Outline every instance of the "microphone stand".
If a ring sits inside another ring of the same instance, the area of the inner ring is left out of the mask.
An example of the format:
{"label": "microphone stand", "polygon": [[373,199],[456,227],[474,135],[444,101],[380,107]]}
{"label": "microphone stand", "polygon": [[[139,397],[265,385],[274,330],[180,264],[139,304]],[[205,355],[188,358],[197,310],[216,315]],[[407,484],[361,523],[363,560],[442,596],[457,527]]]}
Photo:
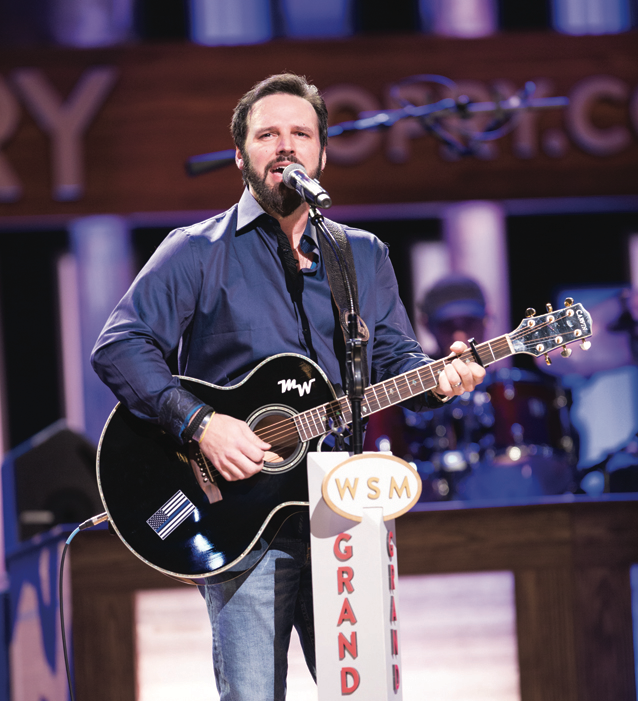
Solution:
{"label": "microphone stand", "polygon": [[[426,132],[438,139],[454,153],[462,157],[475,155],[479,146],[486,141],[498,139],[516,126],[516,117],[528,110],[553,109],[568,106],[569,100],[565,97],[534,98],[535,84],[529,80],[518,93],[506,99],[473,103],[465,95],[455,99],[447,97],[423,106],[414,105],[401,98],[397,91],[401,86],[424,82],[440,83],[452,89],[455,84],[442,76],[428,75],[415,75],[400,81],[391,93],[403,107],[361,113],[357,119],[333,125],[328,130],[328,136],[333,137],[351,132],[387,129],[405,118],[416,118]],[[447,130],[442,121],[445,117],[456,115],[463,119],[482,114],[496,115],[494,121],[482,132],[473,133],[465,143]],[[235,162],[235,149],[221,151],[194,156],[185,161],[187,175],[194,176],[222,168]]]}
{"label": "microphone stand", "polygon": [[312,222],[325,238],[333,251],[338,262],[348,303],[348,309],[346,313],[345,326],[347,332],[346,345],[346,392],[350,403],[352,416],[352,452],[356,455],[361,454],[363,450],[363,432],[361,408],[365,389],[365,370],[362,366],[362,354],[363,342],[359,332],[359,317],[355,310],[355,303],[352,287],[348,273],[348,267],[340,247],[332,234],[325,224],[323,216],[314,205],[310,205],[309,215]]}

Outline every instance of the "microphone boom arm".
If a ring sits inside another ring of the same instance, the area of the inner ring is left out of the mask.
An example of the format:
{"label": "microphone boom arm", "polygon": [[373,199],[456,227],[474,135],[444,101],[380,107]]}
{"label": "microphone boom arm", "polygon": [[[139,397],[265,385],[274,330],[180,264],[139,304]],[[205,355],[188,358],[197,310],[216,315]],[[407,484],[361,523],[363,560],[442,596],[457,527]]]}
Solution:
{"label": "microphone boom arm", "polygon": [[[440,140],[459,155],[470,156],[476,153],[474,144],[498,138],[504,134],[503,128],[515,115],[531,109],[538,110],[561,108],[569,105],[569,98],[563,97],[532,98],[536,85],[529,80],[522,90],[507,99],[490,102],[471,102],[466,98],[444,98],[433,103],[417,106],[400,99],[405,104],[400,108],[361,113],[358,119],[344,122],[328,128],[328,137],[335,137],[349,132],[384,129],[389,128],[402,119],[416,118],[426,131]],[[489,129],[470,135],[469,144],[464,144],[449,133],[441,123],[443,117],[456,115],[466,120],[474,116],[491,113],[498,115],[496,122],[504,122],[496,129]],[[235,149],[219,151],[190,157],[185,164],[187,175],[194,176],[220,169],[235,162]],[[439,76],[424,75],[407,78],[395,87],[416,82],[434,82],[443,84],[448,87],[453,86],[453,82]]]}

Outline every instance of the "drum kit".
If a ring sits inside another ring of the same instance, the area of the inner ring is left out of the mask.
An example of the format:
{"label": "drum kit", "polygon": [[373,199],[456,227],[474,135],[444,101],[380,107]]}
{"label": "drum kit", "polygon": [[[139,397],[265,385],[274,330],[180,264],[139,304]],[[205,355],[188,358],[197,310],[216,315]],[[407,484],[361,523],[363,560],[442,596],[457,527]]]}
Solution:
{"label": "drum kit", "polygon": [[400,407],[394,407],[371,417],[366,436],[366,449],[389,450],[416,466],[423,482],[422,501],[475,500],[512,500],[560,494],[573,491],[576,485],[577,438],[569,420],[569,397],[555,380],[516,368],[502,368],[488,374],[484,382],[472,393],[466,393],[453,402],[436,410],[416,413]]}

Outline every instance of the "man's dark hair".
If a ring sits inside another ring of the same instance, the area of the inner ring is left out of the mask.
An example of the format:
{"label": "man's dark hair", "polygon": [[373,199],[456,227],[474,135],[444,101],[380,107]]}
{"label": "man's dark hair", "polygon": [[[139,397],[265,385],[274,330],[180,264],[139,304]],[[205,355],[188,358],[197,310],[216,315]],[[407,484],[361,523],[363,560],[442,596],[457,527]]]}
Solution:
{"label": "man's dark hair", "polygon": [[243,154],[248,128],[248,117],[251,109],[258,100],[271,95],[282,93],[297,96],[307,100],[313,107],[317,115],[319,127],[319,137],[322,150],[327,146],[328,116],[326,105],[317,88],[308,82],[305,77],[290,73],[284,73],[271,76],[258,83],[240,99],[234,111],[231,126],[231,131],[236,146]]}

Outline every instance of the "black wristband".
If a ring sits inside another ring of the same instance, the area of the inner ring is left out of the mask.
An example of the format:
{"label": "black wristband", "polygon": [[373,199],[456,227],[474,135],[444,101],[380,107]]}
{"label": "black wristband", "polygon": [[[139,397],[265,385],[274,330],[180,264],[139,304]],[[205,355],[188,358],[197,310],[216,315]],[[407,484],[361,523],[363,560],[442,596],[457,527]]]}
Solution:
{"label": "black wristband", "polygon": [[184,444],[191,440],[196,430],[199,426],[202,420],[208,413],[213,412],[213,408],[208,405],[204,405],[198,409],[193,418],[189,424],[182,433],[182,440]]}

